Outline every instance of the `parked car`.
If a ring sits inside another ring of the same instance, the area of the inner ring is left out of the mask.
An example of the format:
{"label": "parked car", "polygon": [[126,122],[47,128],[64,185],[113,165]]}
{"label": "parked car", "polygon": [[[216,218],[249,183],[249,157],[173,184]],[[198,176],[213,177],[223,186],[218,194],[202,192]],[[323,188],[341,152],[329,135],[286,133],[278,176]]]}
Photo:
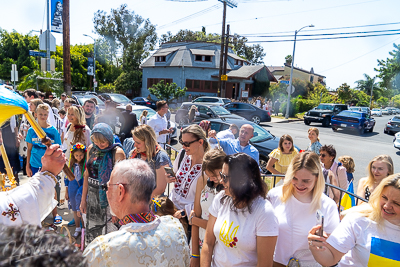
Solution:
{"label": "parked car", "polygon": [[231,113],[223,107],[216,105],[208,105],[198,104],[190,102],[183,102],[180,108],[176,113],[175,118],[175,122],[177,122],[179,126],[189,124],[188,114],[190,109],[192,105],[196,106],[201,116],[196,116],[194,123],[198,123],[202,120],[208,120],[212,118],[219,118],[228,119],[226,118],[233,119],[245,119],[242,117]]}
{"label": "parked car", "polygon": [[350,109],[348,110],[357,111],[364,112],[370,115],[371,115],[371,112],[369,107],[357,107],[353,106],[348,108]]}
{"label": "parked car", "polygon": [[146,106],[155,110],[156,110],[156,101],[147,99],[148,98],[142,97],[136,97],[132,99],[132,102],[138,105]]}
{"label": "parked car", "polygon": [[117,104],[126,106],[128,104],[134,105],[134,104],[129,98],[124,95],[115,93],[103,93],[98,96],[104,100],[104,101],[108,100],[112,101]]}
{"label": "parked car", "polygon": [[227,98],[215,97],[211,97],[201,96],[203,97],[199,97],[193,100],[192,103],[204,104],[208,104],[217,105],[223,106],[231,102],[231,100]]}
{"label": "parked car", "polygon": [[392,117],[387,123],[384,129],[384,133],[393,134],[399,132],[400,132],[400,116],[399,116],[395,115],[397,116]]}
{"label": "parked car", "polygon": [[391,110],[389,111],[391,111],[393,115],[398,114],[397,109],[393,107],[386,107]]}
{"label": "parked car", "polygon": [[327,127],[330,125],[332,116],[333,116],[339,113],[344,110],[348,110],[348,106],[343,104],[322,103],[318,105],[318,106],[304,114],[304,123],[309,126],[311,122],[315,122],[322,123],[322,126]]}
{"label": "parked car", "polygon": [[[144,110],[147,110],[148,112],[147,119],[151,119],[149,118],[156,114],[156,111],[148,107],[139,105],[135,105],[133,106],[132,107],[132,112],[134,112],[138,121],[139,126],[140,125],[139,120],[141,115]],[[171,138],[176,138],[177,136],[177,130],[176,125],[171,119],[170,123],[170,127],[174,128],[173,129],[173,133],[171,134]],[[125,110],[125,107],[121,105],[122,106],[118,106],[117,109],[120,113],[121,112]],[[123,118],[119,119],[120,122],[123,122]]]}
{"label": "parked car", "polygon": [[378,108],[373,108],[371,112],[371,115],[374,116],[382,116],[382,109]]}
{"label": "parked car", "polygon": [[98,96],[91,94],[74,94],[76,93],[72,94],[72,98],[78,103],[76,104],[83,106],[86,100],[88,100],[94,98],[97,100],[97,105],[101,111],[105,109],[105,104]]}
{"label": "parked car", "polygon": [[399,131],[396,135],[395,133],[395,137],[393,141],[394,143],[394,147],[398,149],[400,149],[400,133]]}
{"label": "parked car", "polygon": [[251,104],[247,103],[235,102],[230,103],[224,106],[229,112],[233,113],[253,122],[253,123],[258,124],[261,122],[269,122],[271,121],[271,117],[268,111],[259,108]]}
{"label": "parked car", "polygon": [[[217,131],[217,132],[225,130],[229,128],[230,124],[236,124],[240,128],[244,124],[249,124],[253,126],[254,130],[254,137],[249,140],[251,144],[258,149],[259,153],[259,163],[260,167],[264,173],[267,173],[266,165],[268,161],[269,157],[268,155],[275,149],[278,147],[280,138],[276,137],[267,130],[260,126],[248,121],[244,120],[228,119],[224,120],[220,119],[210,119],[211,125],[211,129]],[[300,150],[296,145],[295,147],[300,151]]]}
{"label": "parked car", "polygon": [[333,116],[331,120],[332,128],[333,131],[337,131],[340,128],[350,129],[357,130],[361,134],[365,133],[365,131],[373,132],[374,127],[376,123],[374,119],[368,114],[364,112],[357,111],[345,110],[336,115]]}
{"label": "parked car", "polygon": [[382,114],[385,115],[390,115],[390,110],[386,108],[384,109],[382,109]]}

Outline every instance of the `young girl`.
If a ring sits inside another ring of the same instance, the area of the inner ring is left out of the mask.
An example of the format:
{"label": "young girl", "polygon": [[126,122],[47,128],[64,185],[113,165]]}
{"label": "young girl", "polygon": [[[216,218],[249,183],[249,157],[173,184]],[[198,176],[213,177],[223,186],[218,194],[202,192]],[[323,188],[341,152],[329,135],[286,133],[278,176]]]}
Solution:
{"label": "young girl", "polygon": [[147,118],[148,112],[147,110],[143,110],[143,111],[141,115],[139,121],[140,119],[140,125],[146,125],[147,123]]}
{"label": "young girl", "polygon": [[87,151],[86,146],[81,143],[77,143],[71,148],[70,161],[70,170],[74,173],[75,179],[74,181],[65,180],[66,184],[66,190],[65,199],[69,200],[69,205],[72,210],[74,215],[74,219],[76,227],[75,232],[73,236],[76,238],[80,235],[81,232],[80,219],[77,212],[79,211],[80,202],[80,198],[78,193],[79,189],[83,187],[83,174],[85,170],[86,164],[86,153]]}

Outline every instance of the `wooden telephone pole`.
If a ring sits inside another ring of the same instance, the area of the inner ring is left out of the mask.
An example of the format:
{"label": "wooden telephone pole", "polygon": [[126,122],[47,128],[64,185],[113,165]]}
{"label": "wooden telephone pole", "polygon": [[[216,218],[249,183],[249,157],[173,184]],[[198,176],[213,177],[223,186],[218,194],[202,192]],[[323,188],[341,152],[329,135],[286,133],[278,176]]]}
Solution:
{"label": "wooden telephone pole", "polygon": [[70,14],[69,9],[70,5],[69,0],[64,0],[63,3],[63,61],[64,83],[64,92],[69,96],[71,96],[71,72],[70,51]]}

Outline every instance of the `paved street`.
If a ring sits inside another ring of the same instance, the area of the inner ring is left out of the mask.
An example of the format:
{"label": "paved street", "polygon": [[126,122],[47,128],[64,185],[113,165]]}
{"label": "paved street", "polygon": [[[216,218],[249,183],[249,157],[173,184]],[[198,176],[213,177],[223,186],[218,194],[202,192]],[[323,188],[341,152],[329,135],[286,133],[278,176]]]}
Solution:
{"label": "paved street", "polygon": [[320,133],[321,144],[333,144],[337,152],[337,156],[346,155],[352,156],[355,161],[356,166],[355,175],[355,180],[357,185],[359,179],[366,176],[366,168],[369,162],[374,156],[382,154],[387,154],[391,156],[395,165],[395,171],[399,172],[400,150],[393,148],[393,135],[384,134],[383,129],[387,121],[393,116],[385,116],[381,117],[375,117],[376,121],[376,125],[373,133],[366,133],[362,136],[357,135],[359,133],[340,130],[337,132],[333,132],[331,128],[326,128],[317,123],[313,123],[309,126],[305,125],[302,121],[286,123],[263,123],[262,126],[276,136],[279,137],[285,134],[290,134],[293,138],[295,143],[299,148],[304,149],[306,148],[309,142],[307,131],[309,127],[316,127],[319,129]]}

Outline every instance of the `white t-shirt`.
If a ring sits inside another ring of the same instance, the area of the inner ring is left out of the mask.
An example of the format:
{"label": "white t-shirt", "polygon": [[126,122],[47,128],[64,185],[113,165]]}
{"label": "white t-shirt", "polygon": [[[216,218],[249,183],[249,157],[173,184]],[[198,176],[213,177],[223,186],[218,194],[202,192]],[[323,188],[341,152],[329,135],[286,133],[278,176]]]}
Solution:
{"label": "white t-shirt", "polygon": [[400,266],[400,227],[390,223],[385,220],[381,229],[378,227],[377,223],[365,217],[360,216],[358,213],[347,215],[327,240],[329,244],[342,253],[347,253],[341,260],[339,263],[339,267],[350,266],[354,267],[373,266]]}
{"label": "white t-shirt", "polygon": [[257,257],[256,236],[278,236],[278,221],[271,205],[267,200],[260,197],[256,198],[252,203],[251,214],[247,210],[238,210],[237,213],[231,210],[231,197],[226,198],[223,206],[220,201],[225,194],[225,191],[221,191],[214,199],[209,211],[211,215],[217,218],[213,230],[216,240],[213,259],[212,266],[257,266]]}
{"label": "white t-shirt", "polygon": [[[286,203],[281,202],[282,191],[283,187],[279,186],[272,189],[268,192],[267,199],[271,202],[279,222],[279,234],[275,250],[274,261],[286,265],[291,257],[293,256],[299,259],[300,263],[303,262],[303,265],[312,265],[317,264],[313,257],[309,248],[307,236],[311,228],[315,226],[317,222],[316,215],[316,211],[312,212],[311,209],[311,203],[303,203],[297,200],[293,195],[288,199]],[[321,201],[321,206],[319,210],[324,214],[324,231],[329,234],[339,225],[339,214],[335,202],[324,194],[322,194]]]}

